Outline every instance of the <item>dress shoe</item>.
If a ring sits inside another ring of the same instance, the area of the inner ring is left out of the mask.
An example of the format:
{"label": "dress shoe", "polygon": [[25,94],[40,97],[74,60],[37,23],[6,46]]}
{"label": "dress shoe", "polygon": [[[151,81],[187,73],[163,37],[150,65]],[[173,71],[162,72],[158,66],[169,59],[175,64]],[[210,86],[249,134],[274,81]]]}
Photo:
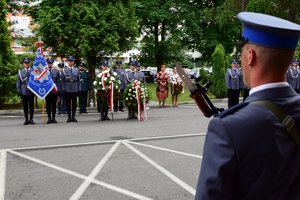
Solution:
{"label": "dress shoe", "polygon": [[73,118],[72,119],[73,122],[78,122],[76,118],[75,117]]}
{"label": "dress shoe", "polygon": [[52,120],[52,123],[57,123],[56,119],[54,117]]}
{"label": "dress shoe", "polygon": [[53,123],[52,122],[52,120],[50,119],[48,119],[47,124]]}
{"label": "dress shoe", "polygon": [[104,115],[105,120],[110,120],[110,118],[106,115],[105,117]]}
{"label": "dress shoe", "polygon": [[124,110],[123,109],[119,109],[120,112],[124,112]]}
{"label": "dress shoe", "polygon": [[28,120],[25,120],[23,124],[24,125],[28,125]]}
{"label": "dress shoe", "polygon": [[34,125],[36,123],[32,120],[30,120],[29,119],[28,124],[30,124]]}
{"label": "dress shoe", "polygon": [[104,115],[102,118],[101,116],[101,121],[104,121],[105,119]]}
{"label": "dress shoe", "polygon": [[72,120],[73,119],[69,118],[67,119],[67,123],[72,122]]}
{"label": "dress shoe", "polygon": [[60,112],[58,112],[58,115],[63,114]]}

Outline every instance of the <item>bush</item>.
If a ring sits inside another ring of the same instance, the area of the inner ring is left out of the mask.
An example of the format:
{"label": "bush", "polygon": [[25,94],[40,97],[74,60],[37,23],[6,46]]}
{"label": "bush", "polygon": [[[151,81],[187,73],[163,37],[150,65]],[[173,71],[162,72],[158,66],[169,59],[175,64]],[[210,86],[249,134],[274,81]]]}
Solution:
{"label": "bush", "polygon": [[226,97],[226,88],[225,71],[226,67],[225,58],[225,51],[222,45],[220,44],[218,45],[217,45],[213,54],[212,53],[213,67],[212,81],[213,83],[210,92],[217,98],[222,98]]}

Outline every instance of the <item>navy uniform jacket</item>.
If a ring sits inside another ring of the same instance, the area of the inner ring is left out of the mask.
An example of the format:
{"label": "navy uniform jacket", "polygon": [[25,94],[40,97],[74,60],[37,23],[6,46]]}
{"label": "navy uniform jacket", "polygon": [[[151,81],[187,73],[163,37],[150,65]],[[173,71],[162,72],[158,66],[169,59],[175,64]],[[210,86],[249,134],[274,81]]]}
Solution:
{"label": "navy uniform jacket", "polygon": [[145,77],[143,72],[139,71],[135,71],[134,74],[134,79],[139,81],[145,83]]}
{"label": "navy uniform jacket", "polygon": [[80,71],[80,84],[81,86],[80,91],[89,91],[90,87],[89,87],[90,85],[89,80],[89,76],[88,72],[84,71]]}
{"label": "navy uniform jacket", "polygon": [[241,75],[241,71],[237,68],[228,68],[226,72],[226,85],[227,89],[233,89],[237,90],[241,88],[242,88],[241,82],[242,83]]}
{"label": "navy uniform jacket", "polygon": [[291,86],[294,89],[300,89],[299,84],[299,74],[297,68],[291,67],[290,67],[287,72],[287,81]]}
{"label": "navy uniform jacket", "polygon": [[134,71],[128,70],[130,71],[128,71],[124,74],[125,76],[125,84],[127,85],[133,82],[134,80]]}
{"label": "navy uniform jacket", "polygon": [[61,93],[65,92],[65,80],[64,82],[65,77],[63,73],[63,71],[58,71],[58,76],[57,87],[57,91]]}
{"label": "navy uniform jacket", "polygon": [[212,119],[208,127],[208,132],[206,138],[202,163],[196,194],[196,200],[300,200],[300,150],[292,139],[282,126],[273,113],[266,108],[261,106],[247,103],[255,100],[264,99],[270,100],[283,108],[286,113],[292,116],[298,129],[300,129],[300,98],[290,86],[269,89],[255,92],[246,99],[246,102],[231,108]]}
{"label": "navy uniform jacket", "polygon": [[27,68],[29,69],[28,73],[27,70],[25,68],[24,69],[20,69],[18,72],[16,86],[18,94],[27,95],[33,95],[33,93],[27,88],[27,84],[29,79],[30,74],[32,70],[32,68]]}
{"label": "navy uniform jacket", "polygon": [[[49,72],[53,81],[56,85],[58,88],[57,84],[58,86],[59,76],[59,71],[56,69],[52,68],[51,71],[49,68]],[[54,93],[53,89],[51,92],[52,93]]]}
{"label": "navy uniform jacket", "polygon": [[68,68],[64,68],[63,71],[64,78],[65,90],[67,92],[72,92],[70,93],[79,92],[80,90],[80,76],[79,69],[74,67],[73,66],[72,71],[71,73],[71,68],[67,67]]}
{"label": "navy uniform jacket", "polygon": [[126,71],[123,69],[114,69],[114,73],[115,71],[118,75],[120,82],[121,80],[120,89],[125,89],[126,85],[126,80],[125,82],[126,78]]}

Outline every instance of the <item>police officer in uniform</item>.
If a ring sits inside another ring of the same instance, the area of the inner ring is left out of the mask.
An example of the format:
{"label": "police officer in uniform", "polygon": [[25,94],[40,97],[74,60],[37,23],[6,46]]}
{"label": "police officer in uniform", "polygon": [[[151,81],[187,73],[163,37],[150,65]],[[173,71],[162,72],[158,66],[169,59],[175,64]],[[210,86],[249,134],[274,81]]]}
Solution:
{"label": "police officer in uniform", "polygon": [[[57,123],[56,118],[55,120],[56,110],[56,106],[58,95],[57,89],[53,89],[51,92],[50,91],[46,97],[46,108],[48,119],[47,124],[53,123]],[[59,80],[59,74],[58,70],[53,68],[54,59],[52,58],[47,58],[46,61],[48,65],[48,69],[52,79],[55,84],[57,85]]]}
{"label": "police officer in uniform", "polygon": [[140,81],[142,83],[146,83],[145,78],[145,77],[144,73],[140,71],[141,69],[141,63],[137,62],[135,66],[134,79]]}
{"label": "police officer in uniform", "polygon": [[121,69],[122,62],[120,61],[116,61],[115,69],[113,71],[117,73],[118,75],[118,77],[121,83],[120,84],[120,91],[118,97],[119,98],[114,98],[114,112],[117,112],[118,110],[122,112],[124,112],[124,104],[121,100],[124,93],[125,87],[126,86],[125,79],[126,78],[125,76],[126,72],[125,69]]}
{"label": "police officer in uniform", "polygon": [[80,84],[79,101],[79,113],[87,113],[87,108],[86,110],[87,104],[88,92],[90,89],[90,85],[89,80],[90,82],[89,74],[86,69],[86,67],[84,63],[81,63],[79,67],[80,73]]}
{"label": "police officer in uniform", "polygon": [[[136,62],[132,61],[131,61],[128,63],[129,69],[125,75],[125,81],[126,85],[131,84],[135,79],[135,70]],[[136,110],[131,107],[128,107],[128,119],[136,119],[137,117],[135,111]]]}
{"label": "police officer in uniform", "polygon": [[[107,90],[102,90],[98,97],[99,101],[99,105],[101,116],[101,121],[108,120],[110,120],[109,116],[108,118],[109,102],[109,91]],[[101,67],[103,73],[108,67],[108,61],[104,61],[101,63]]]}
{"label": "police officer in uniform", "polygon": [[[300,25],[270,15],[248,12],[238,13],[238,18],[243,25],[241,48],[242,46],[241,57],[244,83],[251,89],[248,97],[245,102],[228,109],[212,119],[209,124],[204,146],[202,164],[196,192],[196,200],[272,200],[300,200],[300,140],[299,136],[300,124],[300,98],[290,85],[286,81],[286,72],[294,56],[300,34]],[[273,107],[283,111],[283,116],[288,115],[282,118],[278,116],[280,112]]]}
{"label": "police officer in uniform", "polygon": [[[23,124],[25,125],[30,124],[35,124],[33,120],[34,110],[34,96],[35,96],[27,87],[28,82],[32,69],[30,66],[30,58],[26,58],[22,59],[22,64],[24,68],[18,71],[16,86],[18,94],[21,96],[23,106],[24,116],[25,120]],[[31,118],[28,118],[28,114],[29,112],[29,117]]]}
{"label": "police officer in uniform", "polygon": [[77,120],[75,117],[77,105],[77,99],[78,93],[80,89],[80,74],[79,69],[74,67],[74,63],[75,59],[73,56],[69,56],[67,59],[68,64],[68,68],[63,69],[64,81],[66,93],[66,105],[68,117],[67,122],[77,122]]}
{"label": "police officer in uniform", "polygon": [[229,108],[235,105],[239,104],[239,102],[240,88],[242,87],[241,82],[242,82],[241,77],[241,71],[239,70],[237,61],[233,59],[231,62],[231,68],[228,68],[226,72],[226,83],[228,98],[228,108]]}
{"label": "police officer in uniform", "polygon": [[58,64],[58,69],[57,67],[59,74],[59,78],[57,83],[58,101],[57,100],[58,115],[62,114],[66,114],[66,108],[65,87],[65,83],[64,79],[63,70],[65,66],[63,62],[62,62]]}
{"label": "police officer in uniform", "polygon": [[299,75],[297,67],[299,63],[299,60],[298,59],[294,59],[291,67],[288,69],[287,74],[287,81],[296,92],[298,93],[300,92],[299,89],[300,89],[299,82]]}

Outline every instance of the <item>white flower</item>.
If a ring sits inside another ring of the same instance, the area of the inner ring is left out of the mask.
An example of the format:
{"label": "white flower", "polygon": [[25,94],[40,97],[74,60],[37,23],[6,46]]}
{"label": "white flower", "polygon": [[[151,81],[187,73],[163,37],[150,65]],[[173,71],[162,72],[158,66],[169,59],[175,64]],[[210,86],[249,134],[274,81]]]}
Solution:
{"label": "white flower", "polygon": [[126,100],[128,100],[128,97],[126,97]]}
{"label": "white flower", "polygon": [[97,93],[97,89],[94,89],[94,92]]}
{"label": "white flower", "polygon": [[102,82],[100,80],[99,85],[102,85]]}
{"label": "white flower", "polygon": [[113,76],[117,77],[115,76],[119,75],[115,72],[113,72]]}
{"label": "white flower", "polygon": [[105,90],[104,86],[103,88],[102,86],[102,90]]}
{"label": "white flower", "polygon": [[133,91],[131,90],[133,89],[129,89],[129,92]]}
{"label": "white flower", "polygon": [[121,84],[121,82],[122,81],[118,80],[119,84]]}
{"label": "white flower", "polygon": [[98,73],[100,74],[97,74],[97,78],[101,78],[102,77],[102,73]]}
{"label": "white flower", "polygon": [[116,84],[115,89],[118,89],[118,86]]}
{"label": "white flower", "polygon": [[112,83],[112,81],[109,81],[109,83]]}
{"label": "white flower", "polygon": [[130,97],[130,101],[131,100],[134,98]]}
{"label": "white flower", "polygon": [[107,77],[104,77],[104,81],[107,81]]}
{"label": "white flower", "polygon": [[111,77],[110,80],[113,81],[115,80],[115,77]]}
{"label": "white flower", "polygon": [[133,95],[133,97],[136,97],[136,95]]}
{"label": "white flower", "polygon": [[97,81],[94,81],[93,84],[95,87],[97,85]]}

